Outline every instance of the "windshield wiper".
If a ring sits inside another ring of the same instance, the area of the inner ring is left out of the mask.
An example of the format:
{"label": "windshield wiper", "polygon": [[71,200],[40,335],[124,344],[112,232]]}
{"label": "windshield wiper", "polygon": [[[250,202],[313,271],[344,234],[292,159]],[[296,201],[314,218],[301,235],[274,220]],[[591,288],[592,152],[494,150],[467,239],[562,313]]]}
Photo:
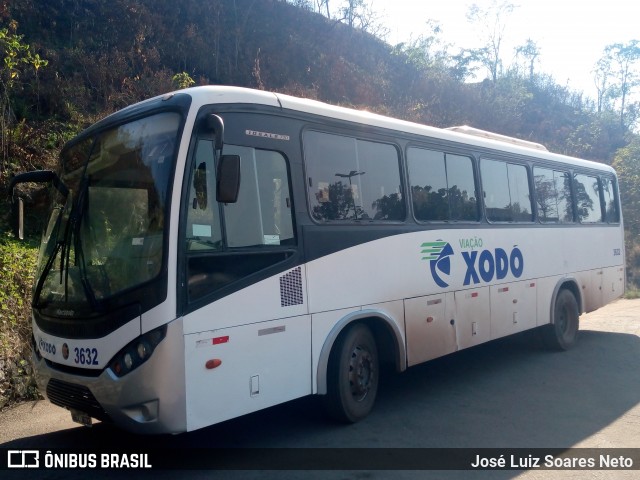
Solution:
{"label": "windshield wiper", "polygon": [[[80,280],[86,297],[91,305],[92,309],[98,306],[97,299],[88,279],[84,253],[80,233],[80,227],[84,213],[89,183],[88,177],[84,177],[79,189],[78,196],[76,203],[70,214],[70,229],[74,240],[75,258],[80,276]],[[65,302],[68,301],[68,284],[70,247],[67,247],[65,266]],[[69,244],[68,239],[65,237],[65,243]]]}
{"label": "windshield wiper", "polygon": [[68,215],[64,228],[64,232],[60,236],[60,227],[64,216],[64,211],[59,215],[55,229],[57,239],[55,246],[42,271],[34,292],[33,306],[39,308],[44,306],[40,301],[41,292],[58,255],[60,256],[60,284],[64,284],[64,302],[69,303],[69,282],[72,244],[74,251],[74,260],[77,264],[83,291],[92,308],[97,308],[98,302],[88,279],[82,243],[80,236],[80,226],[85,206],[86,193],[88,188],[88,179],[84,179],[79,189],[78,195]]}
{"label": "windshield wiper", "polygon": [[46,263],[38,280],[34,293],[32,303],[32,308],[38,308],[44,306],[39,303],[41,293],[48,274],[52,267],[55,261],[57,255],[64,243],[63,241],[57,241],[53,251]]}

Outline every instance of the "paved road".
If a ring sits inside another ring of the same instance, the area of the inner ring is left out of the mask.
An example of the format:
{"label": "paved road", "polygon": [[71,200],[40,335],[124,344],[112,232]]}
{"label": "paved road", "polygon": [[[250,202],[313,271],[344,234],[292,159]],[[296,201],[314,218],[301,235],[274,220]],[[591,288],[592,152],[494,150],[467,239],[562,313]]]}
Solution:
{"label": "paved road", "polygon": [[[496,448],[640,448],[640,300],[620,300],[596,312],[582,316],[579,344],[569,352],[553,353],[544,351],[531,333],[500,340],[415,367],[400,375],[385,374],[375,411],[364,421],[348,427],[328,423],[319,412],[314,398],[306,398],[191,433],[176,436],[138,437],[101,424],[89,429],[72,424],[67,412],[44,402],[24,404],[0,413],[0,446],[11,448],[88,448],[105,449],[139,445],[163,448],[229,447],[233,448],[290,447],[436,448],[443,447]],[[189,471],[181,478],[310,478],[325,479],[414,478],[583,479],[636,479],[640,471],[549,471],[529,470],[524,472],[508,471],[480,472],[348,471],[276,472],[245,471],[241,472]],[[87,478],[87,472],[69,471],[41,472],[31,478]],[[153,471],[153,478],[175,478],[176,472]],[[144,473],[135,472],[130,476],[145,477]],[[100,476],[100,472],[91,472],[91,477]]]}

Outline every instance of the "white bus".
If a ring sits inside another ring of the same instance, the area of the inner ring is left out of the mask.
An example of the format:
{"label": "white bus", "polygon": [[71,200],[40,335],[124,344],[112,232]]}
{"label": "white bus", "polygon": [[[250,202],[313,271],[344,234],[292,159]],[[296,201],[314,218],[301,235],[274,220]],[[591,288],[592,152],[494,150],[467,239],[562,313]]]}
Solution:
{"label": "white bus", "polygon": [[109,420],[128,430],[145,433],[191,431],[307,395],[322,395],[330,414],[351,423],[370,413],[378,391],[380,364],[390,361],[398,370],[517,332],[539,327],[550,346],[567,350],[576,340],[579,316],[619,297],[625,288],[623,229],[616,174],[609,166],[550,153],[540,145],[466,128],[443,130],[285,95],[232,87],[212,86],[183,90],[135,104],[93,125],[62,148],[59,171],[30,172],[15,177],[12,186],[31,181],[51,182],[51,212],[43,237],[33,297],[34,360],[40,390],[53,403],[70,410],[75,421]]}

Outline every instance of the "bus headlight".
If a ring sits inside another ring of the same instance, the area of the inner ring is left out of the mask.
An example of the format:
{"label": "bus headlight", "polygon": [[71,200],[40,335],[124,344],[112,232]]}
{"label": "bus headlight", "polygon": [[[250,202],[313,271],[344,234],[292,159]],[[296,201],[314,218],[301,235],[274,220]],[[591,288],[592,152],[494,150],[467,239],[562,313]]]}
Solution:
{"label": "bus headlight", "polygon": [[165,325],[144,334],[128,344],[119,352],[115,356],[110,363],[109,366],[116,376],[121,377],[131,372],[148,360],[159,343],[165,338],[167,329]]}

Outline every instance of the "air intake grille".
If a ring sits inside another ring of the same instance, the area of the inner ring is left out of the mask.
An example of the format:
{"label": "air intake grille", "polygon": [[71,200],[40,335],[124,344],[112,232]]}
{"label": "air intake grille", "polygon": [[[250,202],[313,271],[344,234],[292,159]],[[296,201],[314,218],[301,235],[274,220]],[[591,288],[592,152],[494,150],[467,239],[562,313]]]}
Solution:
{"label": "air intake grille", "polygon": [[74,409],[85,413],[94,418],[105,421],[110,419],[107,414],[87,387],[66,382],[56,379],[51,379],[47,385],[46,392],[48,398],[54,404],[66,408]]}
{"label": "air intake grille", "polygon": [[302,277],[301,279],[301,267],[297,267],[284,275],[280,277],[281,306],[283,307],[303,304]]}

